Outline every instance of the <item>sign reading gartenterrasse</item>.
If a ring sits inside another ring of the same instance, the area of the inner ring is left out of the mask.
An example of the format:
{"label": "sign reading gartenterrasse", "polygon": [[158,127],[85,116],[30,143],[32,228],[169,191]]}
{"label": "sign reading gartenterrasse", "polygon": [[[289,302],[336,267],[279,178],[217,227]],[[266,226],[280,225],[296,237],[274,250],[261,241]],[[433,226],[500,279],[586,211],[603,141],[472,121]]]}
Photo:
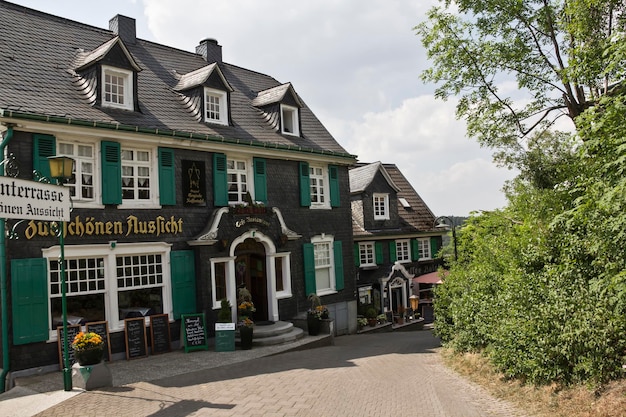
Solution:
{"label": "sign reading gartenterrasse", "polygon": [[10,177],[0,177],[0,218],[23,219],[27,219],[47,221],[68,221],[70,218],[70,213],[71,203],[69,190],[61,186]]}

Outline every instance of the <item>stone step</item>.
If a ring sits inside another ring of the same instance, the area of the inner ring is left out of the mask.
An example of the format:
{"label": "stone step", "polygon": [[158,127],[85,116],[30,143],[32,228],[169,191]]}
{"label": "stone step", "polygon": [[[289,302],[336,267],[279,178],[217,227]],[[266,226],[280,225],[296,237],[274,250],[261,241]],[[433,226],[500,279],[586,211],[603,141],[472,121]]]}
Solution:
{"label": "stone step", "polygon": [[[305,336],[304,332],[301,328],[294,327],[293,323],[279,321],[272,324],[264,325],[254,325],[253,346],[267,346],[293,342]],[[236,333],[235,341],[238,345],[240,341],[238,333]]]}

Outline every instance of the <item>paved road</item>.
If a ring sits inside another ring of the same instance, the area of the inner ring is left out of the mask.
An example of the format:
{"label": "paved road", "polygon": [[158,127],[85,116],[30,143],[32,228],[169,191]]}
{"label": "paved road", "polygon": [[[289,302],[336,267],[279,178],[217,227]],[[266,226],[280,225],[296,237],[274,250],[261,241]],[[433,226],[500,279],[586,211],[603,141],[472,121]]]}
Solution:
{"label": "paved road", "polygon": [[198,371],[79,394],[37,415],[66,417],[91,415],[106,416],[151,416],[155,417],[206,416],[448,416],[523,416],[524,413],[488,395],[485,391],[461,378],[443,366],[437,353],[438,343],[430,331],[415,331],[345,336],[337,337],[333,346],[280,354]]}

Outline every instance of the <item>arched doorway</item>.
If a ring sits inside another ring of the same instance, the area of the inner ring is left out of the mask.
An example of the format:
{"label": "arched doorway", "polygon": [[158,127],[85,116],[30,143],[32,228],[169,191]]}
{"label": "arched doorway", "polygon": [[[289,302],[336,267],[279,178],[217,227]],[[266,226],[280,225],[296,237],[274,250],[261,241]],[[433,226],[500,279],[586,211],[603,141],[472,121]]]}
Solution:
{"label": "arched doorway", "polygon": [[251,294],[256,310],[254,317],[254,321],[263,321],[268,320],[268,303],[267,284],[266,261],[266,253],[264,245],[252,238],[246,238],[244,241],[237,245],[234,252],[235,258],[235,275],[237,288],[245,287]]}

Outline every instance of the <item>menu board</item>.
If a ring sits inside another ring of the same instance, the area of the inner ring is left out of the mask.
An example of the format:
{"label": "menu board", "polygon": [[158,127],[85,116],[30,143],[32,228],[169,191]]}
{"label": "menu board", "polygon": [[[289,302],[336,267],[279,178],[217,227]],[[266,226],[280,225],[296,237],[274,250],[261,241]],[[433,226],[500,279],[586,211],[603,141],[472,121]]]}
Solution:
{"label": "menu board", "polygon": [[186,352],[193,350],[208,350],[205,322],[205,317],[204,313],[181,315],[182,322],[181,327],[185,351]]}
{"label": "menu board", "polygon": [[151,346],[151,353],[154,354],[170,352],[171,350],[171,342],[169,322],[169,318],[168,314],[159,314],[150,316]]}
{"label": "menu board", "polygon": [[[74,351],[71,345],[75,337],[81,330],[81,325],[67,325],[68,356],[70,368],[74,362]],[[60,368],[62,371],[64,367],[63,354],[64,350],[63,335],[63,326],[57,326],[57,338],[58,344],[59,360]]]}
{"label": "menu board", "polygon": [[138,318],[129,318],[124,320],[125,331],[126,353],[127,360],[148,356],[145,320],[142,316]]}
{"label": "menu board", "polygon": [[99,321],[97,322],[92,322],[86,323],[86,332],[93,332],[99,335],[102,339],[104,343],[104,360],[109,361],[111,360],[111,351],[109,339],[108,321]]}

